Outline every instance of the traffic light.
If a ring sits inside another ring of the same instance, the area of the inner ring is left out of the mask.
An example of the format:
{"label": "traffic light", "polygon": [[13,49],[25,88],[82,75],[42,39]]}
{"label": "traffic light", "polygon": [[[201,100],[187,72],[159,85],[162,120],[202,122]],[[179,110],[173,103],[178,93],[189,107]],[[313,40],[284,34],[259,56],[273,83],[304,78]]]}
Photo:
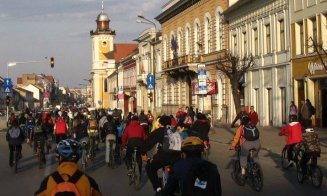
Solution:
{"label": "traffic light", "polygon": [[151,91],[149,94],[148,92],[148,97],[150,100],[151,103],[153,100],[153,93]]}
{"label": "traffic light", "polygon": [[8,95],[6,97],[6,106],[9,106],[10,104],[11,97]]}
{"label": "traffic light", "polygon": [[52,56],[50,59],[50,64],[51,68],[54,68],[54,58]]}

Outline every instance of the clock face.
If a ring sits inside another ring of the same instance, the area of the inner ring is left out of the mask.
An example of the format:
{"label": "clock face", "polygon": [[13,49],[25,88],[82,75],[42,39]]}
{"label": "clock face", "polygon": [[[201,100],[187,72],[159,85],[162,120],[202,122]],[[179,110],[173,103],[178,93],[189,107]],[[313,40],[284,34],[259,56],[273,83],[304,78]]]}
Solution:
{"label": "clock face", "polygon": [[107,60],[107,57],[104,55],[109,52],[110,48],[109,43],[109,41],[105,40],[100,40],[99,43],[99,60]]}

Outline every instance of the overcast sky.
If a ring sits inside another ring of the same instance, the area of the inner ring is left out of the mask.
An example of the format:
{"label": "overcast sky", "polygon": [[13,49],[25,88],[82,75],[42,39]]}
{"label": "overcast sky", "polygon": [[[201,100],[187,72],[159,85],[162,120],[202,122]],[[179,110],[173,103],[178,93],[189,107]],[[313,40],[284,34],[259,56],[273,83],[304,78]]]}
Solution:
{"label": "overcast sky", "polygon": [[[58,79],[61,86],[77,87],[81,84],[87,84],[83,79],[90,78],[91,60],[91,41],[89,32],[96,28],[96,18],[101,10],[101,0],[0,0],[0,76],[6,77],[6,67],[8,62],[17,61],[43,60],[45,56],[55,58],[55,68],[51,69],[48,63],[30,64],[20,64],[9,68],[9,75],[16,84],[16,78],[24,73],[42,73],[53,76]],[[169,0],[104,0],[104,10],[108,15],[111,21],[110,28],[116,31],[115,43],[130,42],[136,38],[140,32],[147,28],[152,27],[149,25],[136,23],[137,15],[142,14],[151,20],[161,12],[161,6]]]}

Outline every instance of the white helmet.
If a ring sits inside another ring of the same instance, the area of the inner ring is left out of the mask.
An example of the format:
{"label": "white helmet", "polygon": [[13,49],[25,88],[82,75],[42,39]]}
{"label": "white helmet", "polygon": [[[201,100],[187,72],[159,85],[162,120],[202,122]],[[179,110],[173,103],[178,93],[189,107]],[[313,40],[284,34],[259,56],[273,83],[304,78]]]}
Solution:
{"label": "white helmet", "polygon": [[314,129],[312,128],[307,128],[306,127],[305,132],[309,133],[310,132],[314,132]]}

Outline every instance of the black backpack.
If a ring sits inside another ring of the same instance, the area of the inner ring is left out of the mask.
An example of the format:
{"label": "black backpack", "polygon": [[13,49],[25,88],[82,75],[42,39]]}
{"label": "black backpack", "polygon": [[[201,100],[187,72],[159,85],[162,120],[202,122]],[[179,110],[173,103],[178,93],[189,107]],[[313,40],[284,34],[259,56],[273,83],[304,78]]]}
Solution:
{"label": "black backpack", "polygon": [[256,126],[249,124],[248,124],[244,126],[243,133],[244,138],[248,141],[254,141],[258,139],[259,139],[259,131]]}
{"label": "black backpack", "polygon": [[182,196],[219,196],[222,194],[221,187],[220,176],[218,171],[216,165],[204,160],[201,160],[203,161],[192,166],[190,170],[188,171],[182,186]]}

